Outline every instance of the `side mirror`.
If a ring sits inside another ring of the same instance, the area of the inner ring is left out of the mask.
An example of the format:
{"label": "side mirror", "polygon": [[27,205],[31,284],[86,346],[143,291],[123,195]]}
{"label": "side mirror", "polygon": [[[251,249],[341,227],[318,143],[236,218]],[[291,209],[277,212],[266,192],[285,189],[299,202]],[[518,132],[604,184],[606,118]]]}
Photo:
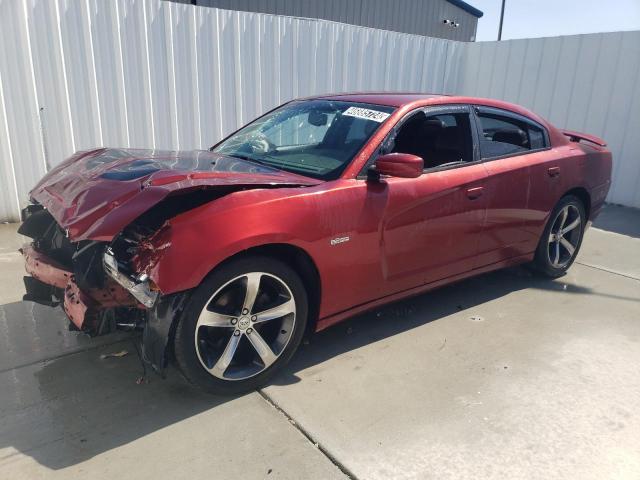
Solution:
{"label": "side mirror", "polygon": [[415,155],[404,153],[392,153],[379,156],[376,160],[374,172],[380,175],[385,175],[406,178],[415,178],[420,176],[423,172],[424,166],[424,162],[422,158]]}

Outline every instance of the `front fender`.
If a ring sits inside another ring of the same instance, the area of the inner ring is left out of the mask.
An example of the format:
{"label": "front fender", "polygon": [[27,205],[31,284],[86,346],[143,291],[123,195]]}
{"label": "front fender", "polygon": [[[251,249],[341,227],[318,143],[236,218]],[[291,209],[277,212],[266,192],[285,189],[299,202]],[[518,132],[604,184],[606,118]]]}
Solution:
{"label": "front fender", "polygon": [[[300,215],[291,214],[281,201],[273,201],[263,208],[249,202],[243,206],[227,208],[223,205],[228,198],[223,198],[168,220],[160,230],[146,242],[137,258],[135,267],[137,271],[147,273],[164,296],[194,288],[218,265],[228,258],[250,248],[276,243],[293,245],[307,252],[313,258],[309,248],[314,240],[313,229],[296,228]],[[299,238],[299,231],[308,231],[309,239]],[[253,192],[242,192],[249,198]],[[293,231],[298,231],[298,236],[294,236]]]}
{"label": "front fender", "polygon": [[256,208],[256,204],[235,208],[224,208],[219,204],[226,200],[223,198],[170,219],[150,238],[140,247],[142,251],[136,256],[136,271],[147,273],[163,295],[149,312],[143,336],[143,358],[162,376],[168,363],[170,343],[178,319],[189,297],[190,290],[198,286],[213,269],[227,259],[250,248],[272,244],[289,244],[302,249],[316,262],[308,250],[309,241],[294,239],[290,229],[295,221],[295,215],[286,215],[279,219],[279,202],[272,203],[268,209]]}

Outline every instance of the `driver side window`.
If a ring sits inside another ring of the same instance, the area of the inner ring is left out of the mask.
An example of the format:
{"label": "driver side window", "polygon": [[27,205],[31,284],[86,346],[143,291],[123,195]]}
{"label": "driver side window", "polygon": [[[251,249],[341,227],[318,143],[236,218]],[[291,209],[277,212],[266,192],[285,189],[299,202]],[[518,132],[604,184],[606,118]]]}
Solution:
{"label": "driver side window", "polygon": [[424,169],[428,169],[469,162],[473,162],[473,148],[470,118],[468,113],[462,112],[435,114],[428,114],[423,111],[419,111],[405,121],[398,131],[393,141],[390,153],[407,153],[419,156],[424,160]]}

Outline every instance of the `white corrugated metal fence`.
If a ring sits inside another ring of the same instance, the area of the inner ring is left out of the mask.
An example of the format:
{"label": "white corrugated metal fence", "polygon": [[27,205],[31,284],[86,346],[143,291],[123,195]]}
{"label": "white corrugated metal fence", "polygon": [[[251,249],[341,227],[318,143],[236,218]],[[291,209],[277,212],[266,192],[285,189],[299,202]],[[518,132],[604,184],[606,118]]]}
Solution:
{"label": "white corrugated metal fence", "polygon": [[494,43],[469,44],[321,21],[223,10],[152,0],[0,0],[0,220],[17,220],[29,190],[47,170],[77,150],[103,145],[176,149],[206,148],[234,129],[288,99],[317,93],[362,90],[418,91],[477,94],[513,100],[530,107],[560,125],[601,135],[611,142],[616,158],[616,181],[611,200],[640,207],[638,164],[638,117],[630,112],[640,112],[638,80],[639,32]]}
{"label": "white corrugated metal fence", "polygon": [[605,139],[612,151],[614,162],[612,184],[608,201],[640,208],[640,31],[632,31],[559,37],[465,44],[461,72],[450,89],[468,95],[499,98],[526,106],[559,127],[597,135]]}

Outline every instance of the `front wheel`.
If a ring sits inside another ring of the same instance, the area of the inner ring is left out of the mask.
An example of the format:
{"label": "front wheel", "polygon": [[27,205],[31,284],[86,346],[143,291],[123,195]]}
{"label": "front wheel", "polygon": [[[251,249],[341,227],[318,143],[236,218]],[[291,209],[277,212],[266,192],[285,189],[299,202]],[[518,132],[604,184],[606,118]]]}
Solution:
{"label": "front wheel", "polygon": [[194,292],[184,309],[176,330],[174,349],[178,366],[187,379],[204,389],[213,393],[229,394],[250,391],[264,384],[288,362],[300,344],[306,326],[308,309],[306,292],[301,280],[295,271],[280,261],[265,257],[246,257],[228,263],[213,271]]}
{"label": "front wheel", "polygon": [[581,200],[573,195],[569,195],[562,198],[553,210],[543,233],[536,251],[533,265],[536,270],[547,276],[554,278],[564,275],[575,260],[582,242],[586,221],[585,209]]}

